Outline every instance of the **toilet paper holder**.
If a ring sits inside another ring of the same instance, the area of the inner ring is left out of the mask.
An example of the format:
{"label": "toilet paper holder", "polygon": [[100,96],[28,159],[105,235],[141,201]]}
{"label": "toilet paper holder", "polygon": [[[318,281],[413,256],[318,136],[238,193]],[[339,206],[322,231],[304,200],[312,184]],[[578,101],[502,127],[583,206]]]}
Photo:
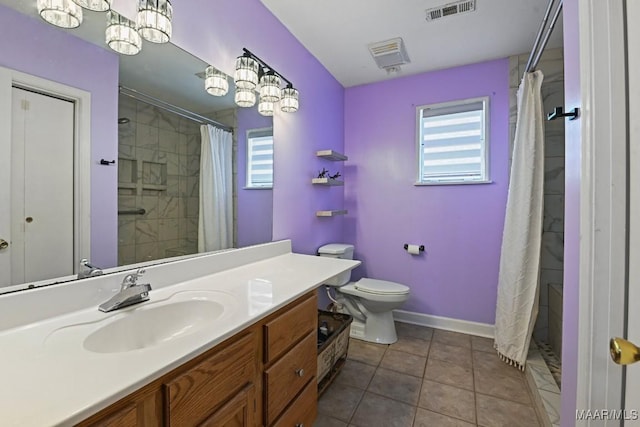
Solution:
{"label": "toilet paper holder", "polygon": [[[424,245],[420,245],[419,247],[419,251],[422,252],[424,252],[425,248]],[[409,245],[408,244],[404,244],[404,249],[407,250],[408,250]]]}

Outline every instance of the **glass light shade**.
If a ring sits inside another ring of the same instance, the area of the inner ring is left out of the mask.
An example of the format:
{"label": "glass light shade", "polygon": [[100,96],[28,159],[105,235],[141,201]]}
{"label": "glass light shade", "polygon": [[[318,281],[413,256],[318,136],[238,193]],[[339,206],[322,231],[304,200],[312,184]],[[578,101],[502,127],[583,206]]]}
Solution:
{"label": "glass light shade", "polygon": [[205,88],[208,93],[215,96],[224,96],[227,94],[229,86],[228,84],[227,75],[223,72],[217,69],[212,66],[208,66],[205,71]]}
{"label": "glass light shade", "polygon": [[116,52],[126,55],[134,55],[140,52],[142,45],[142,40],[136,28],[136,23],[111,10],[107,12],[107,27],[105,33],[105,40],[107,45]]}
{"label": "glass light shade", "polygon": [[274,112],[274,104],[273,102],[263,101],[261,100],[258,105],[258,111],[261,115],[266,116],[273,116]]}
{"label": "glass light shade", "polygon": [[241,56],[236,59],[236,62],[234,80],[237,87],[241,89],[247,89],[251,90],[255,89],[258,83],[258,75],[259,63],[254,59],[247,56]]}
{"label": "glass light shade", "polygon": [[251,107],[255,105],[256,101],[256,93],[251,89],[247,89],[236,87],[235,96],[235,103],[240,107]]}
{"label": "glass light shade", "polygon": [[81,24],[83,19],[82,8],[72,1],[70,0],[37,0],[37,10],[42,19],[56,26],[63,28],[76,28]]}
{"label": "glass light shade", "polygon": [[154,43],[168,43],[172,34],[172,6],[170,0],[139,0],[139,4],[137,18],[137,24],[139,33],[144,39]]}
{"label": "glass light shade", "polygon": [[72,0],[77,4],[87,9],[100,12],[106,11],[110,10],[112,0]]}
{"label": "glass light shade", "polygon": [[292,87],[287,87],[282,89],[281,94],[281,100],[280,104],[282,112],[296,112],[299,107],[299,94],[298,90]]}
{"label": "glass light shade", "polygon": [[280,76],[273,74],[264,74],[260,80],[260,100],[266,102],[274,103],[280,101]]}

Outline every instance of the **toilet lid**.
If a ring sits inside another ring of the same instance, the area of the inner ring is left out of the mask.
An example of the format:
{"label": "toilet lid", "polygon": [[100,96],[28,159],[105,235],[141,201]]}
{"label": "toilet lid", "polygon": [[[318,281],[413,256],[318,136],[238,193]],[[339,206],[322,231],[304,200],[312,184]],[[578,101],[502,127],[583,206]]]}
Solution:
{"label": "toilet lid", "polygon": [[376,294],[401,295],[408,294],[410,289],[404,285],[392,282],[367,278],[363,278],[355,283],[355,288],[361,291]]}

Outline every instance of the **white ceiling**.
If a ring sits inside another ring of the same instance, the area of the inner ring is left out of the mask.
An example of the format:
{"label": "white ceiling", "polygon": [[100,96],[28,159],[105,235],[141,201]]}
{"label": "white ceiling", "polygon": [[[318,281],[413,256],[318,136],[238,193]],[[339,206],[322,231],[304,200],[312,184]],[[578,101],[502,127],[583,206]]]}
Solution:
{"label": "white ceiling", "polygon": [[[226,97],[216,97],[208,94],[204,88],[204,80],[195,74],[203,72],[208,64],[198,58],[170,43],[160,45],[144,41],[141,53],[133,56],[119,55],[119,84],[189,111],[204,115],[222,109],[235,107],[233,89],[233,84],[230,84],[230,90]],[[35,0],[0,0],[0,4],[16,10],[53,29],[66,32],[113,52],[105,43],[106,14],[102,12],[94,12],[83,9],[84,21],[78,28],[69,30],[58,28],[47,23],[38,16]]]}
{"label": "white ceiling", "polygon": [[[451,0],[339,0],[310,1],[306,0],[260,0],[328,70],[343,86],[348,87],[406,75],[447,68],[530,52],[549,0],[476,0],[476,11],[442,18],[434,21],[426,21],[426,9],[451,3]],[[399,75],[387,75],[386,71],[378,68],[370,54],[366,45],[396,37],[403,37],[411,63],[403,65]],[[549,42],[548,47],[560,47],[562,43],[562,14]]]}

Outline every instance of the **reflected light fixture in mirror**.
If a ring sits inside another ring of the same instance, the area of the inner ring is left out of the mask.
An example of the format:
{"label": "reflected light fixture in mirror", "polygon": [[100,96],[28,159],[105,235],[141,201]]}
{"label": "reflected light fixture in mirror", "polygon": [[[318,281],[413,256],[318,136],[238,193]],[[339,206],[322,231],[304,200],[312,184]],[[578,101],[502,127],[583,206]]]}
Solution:
{"label": "reflected light fixture in mirror", "polygon": [[107,45],[116,52],[126,55],[134,55],[140,53],[142,46],[142,40],[136,28],[135,22],[111,10],[107,12],[107,27],[105,31],[105,40]]}
{"label": "reflected light fixture in mirror", "polygon": [[169,42],[172,34],[172,6],[170,0],[140,0],[138,9],[137,20],[138,31],[144,39],[154,43],[165,43]]}
{"label": "reflected light fixture in mirror", "polygon": [[208,93],[215,96],[225,96],[228,92],[229,87],[227,77],[225,73],[219,70],[212,66],[208,66],[205,71],[205,88]]}
{"label": "reflected light fixture in mirror", "polygon": [[260,115],[267,116],[273,116],[274,112],[274,104],[275,103],[266,101],[260,100],[258,107],[258,111]]}
{"label": "reflected light fixture in mirror", "polygon": [[41,18],[53,25],[63,28],[76,28],[81,24],[83,19],[82,8],[77,4],[71,0],[37,0],[37,6],[38,12]]}
{"label": "reflected light fixture in mirror", "polygon": [[77,4],[89,10],[100,12],[102,12],[110,10],[112,0],[72,0]]}
{"label": "reflected light fixture in mirror", "polygon": [[234,80],[237,88],[251,90],[255,89],[258,83],[258,74],[259,66],[258,62],[247,53],[244,54],[236,59]]}
{"label": "reflected light fixture in mirror", "polygon": [[236,87],[235,96],[235,103],[240,107],[246,108],[255,106],[256,100],[256,94],[253,90]]}

